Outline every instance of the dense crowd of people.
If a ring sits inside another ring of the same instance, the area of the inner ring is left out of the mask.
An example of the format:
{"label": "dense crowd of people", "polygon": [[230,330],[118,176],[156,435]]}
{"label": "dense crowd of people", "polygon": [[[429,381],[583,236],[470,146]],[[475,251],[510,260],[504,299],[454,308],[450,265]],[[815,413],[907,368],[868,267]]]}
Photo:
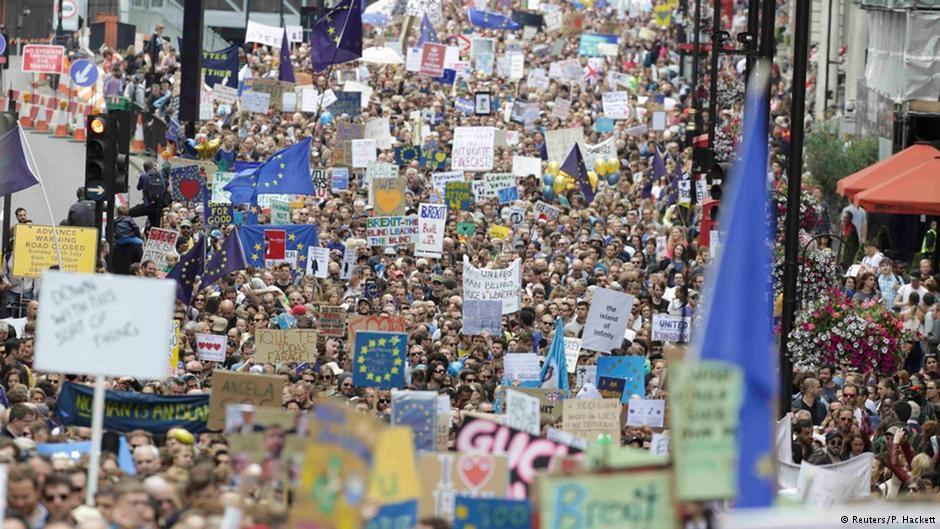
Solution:
{"label": "dense crowd of people", "polygon": [[[648,4],[628,2],[623,12],[602,2],[558,5],[565,18],[584,15],[581,29],[552,32],[541,29],[523,40],[521,31],[474,28],[458,4],[443,2],[443,23],[434,27],[445,44],[461,45],[460,35],[495,37],[497,57],[510,49],[523,49],[527,71],[569,58],[579,61],[586,75],[579,81],[551,80],[547,90],[529,88],[524,81],[476,71],[449,86],[405,70],[404,65],[377,65],[353,60],[312,76],[315,88],[340,90],[347,73],[372,87],[371,99],[358,116],[317,113],[239,113],[215,104],[211,118],[198,123],[193,141],[202,156],[228,166],[238,161],[260,161],[306,137],[312,138],[311,166],[331,167],[340,148],[338,125],[388,117],[393,146],[411,145],[417,134],[423,148],[449,150],[457,126],[483,125],[518,133],[517,142],[497,147],[493,172],[511,172],[513,155],[541,157],[546,171],[552,161],[545,154],[545,131],[580,126],[589,145],[615,138],[617,158],[588,201],[577,186],[555,191],[535,174],[518,178],[519,201],[501,206],[494,197],[448,215],[441,259],[415,257],[411,246],[373,247],[366,242],[367,190],[356,170],[347,189],[321,200],[309,195],[290,212],[294,224],[316,224],[321,246],[331,249],[327,279],[318,279],[287,263],[265,270],[250,266],[197,288],[189,305],[178,302],[174,316],[181,330],[179,369],[167,380],[112,379],[109,388],[162,396],[210,393],[213,369],[280,375],[288,382],[280,403],[290,413],[311,410],[320,399],[336,398],[387,421],[391,405],[390,391],[353,386],[350,346],[345,336],[318,340],[315,364],[277,365],[254,362],[254,330],[282,325],[316,329],[319,306],[341,306],[351,315],[401,316],[408,336],[408,389],[431,390],[450,397],[454,427],[466,412],[494,413],[504,379],[503,355],[510,352],[547,352],[560,317],[565,336],[579,337],[586,322],[592,294],[600,287],[635,296],[625,341],[612,354],[645,357],[646,395],[666,399],[669,389],[662,343],[652,340],[652,317],[660,313],[697,319],[711,254],[701,231],[702,204],[679,205],[678,181],[692,170],[692,147],[687,132],[697,91],[679,71],[678,43],[692,31],[677,9],[669,26],[658,25]],[[84,378],[32,370],[39,283],[11,277],[5,260],[2,286],[7,307],[20,311],[1,325],[3,430],[0,434],[0,460],[9,464],[6,528],[196,528],[220,526],[225,505],[244,508],[243,526],[284,524],[285,504],[269,500],[250,466],[241,465],[225,434],[133,431],[122,434],[127,447],[104,454],[94,507],[83,506],[88,459],[68,453],[43,454],[44,444],[88,441],[89,429],[62,425],[55,412],[61,382]],[[849,256],[841,264],[862,266],[844,287],[849,298],[882,301],[920,334],[905,345],[903,371],[858,373],[837,364],[800,369],[794,386],[792,460],[820,465],[838,463],[869,451],[875,454],[871,483],[874,496],[935,493],[940,442],[937,344],[940,326],[936,273],[927,259],[911,270],[882,256],[875,242],[865,242],[863,257]],[[149,178],[168,157],[188,154],[184,139],[141,174],[142,203],[118,210],[118,241],[102,248],[100,270],[111,253],[130,275],[162,277],[152,261],[139,262],[120,247],[142,242],[151,226],[180,232],[172,266],[203,237],[216,253],[236,226],[206,226],[202,204],[166,201],[147,192]],[[176,42],[165,40],[159,26],[143,50],[105,50],[100,58],[106,95],[123,95],[150,114],[174,120],[173,84],[180,60]],[[479,268],[504,268],[517,257],[523,261],[519,311],[503,316],[501,334],[462,334],[464,258]],[[780,185],[786,165],[789,99],[786,59],[779,59],[772,72],[772,157],[767,176]],[[732,95],[743,82],[743,63],[722,60],[722,141],[733,143],[742,101]],[[613,132],[596,132],[603,92],[618,89],[612,73],[629,75],[631,117],[614,122]],[[278,77],[278,49],[252,44],[239,49],[240,80]],[[429,170],[415,161],[399,168],[406,180],[406,212],[434,200]],[[619,38],[618,55],[589,61],[578,54],[580,32],[615,33]],[[195,333],[227,335],[226,361],[216,364],[196,358]],[[458,111],[454,96],[471,98],[476,91],[490,91],[497,110],[487,116]],[[501,104],[536,103],[540,110],[534,122],[524,124],[502,119]],[[508,224],[509,206],[522,207],[527,213],[504,240],[488,236],[490,226]],[[649,447],[654,430],[648,427],[623,427],[623,444]],[[294,72],[312,72],[309,42],[290,48]],[[365,26],[363,47],[384,44],[397,22],[386,28]],[[539,200],[561,208],[558,218],[537,220],[532,211]],[[344,248],[357,248],[350,278],[340,279]],[[572,103],[565,118],[551,112],[560,97]],[[727,25],[740,31],[744,27],[743,4]],[[419,528],[451,527],[442,519],[423,519]],[[599,354],[583,350],[578,365],[594,364]],[[559,420],[543,414],[541,428],[562,426]],[[381,149],[377,159],[394,163],[393,149]],[[653,114],[665,110],[665,125],[653,127]],[[458,224],[472,223],[473,233],[458,232]],[[779,18],[786,19],[787,3],[780,3]],[[376,285],[379,293],[367,296],[366,286]],[[573,391],[581,389],[571,374]]]}

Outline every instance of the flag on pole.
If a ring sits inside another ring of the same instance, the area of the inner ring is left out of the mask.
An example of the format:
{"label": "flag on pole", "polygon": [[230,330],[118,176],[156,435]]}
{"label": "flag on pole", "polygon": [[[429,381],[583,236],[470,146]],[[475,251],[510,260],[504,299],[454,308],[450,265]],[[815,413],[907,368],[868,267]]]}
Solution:
{"label": "flag on pole", "polygon": [[716,263],[711,269],[705,299],[708,311],[698,349],[701,359],[721,360],[738,366],[743,371],[745,390],[740,413],[740,427],[738,432],[737,507],[769,507],[775,496],[774,469],[774,412],[777,399],[777,359],[773,352],[773,306],[771,264],[772,232],[769,209],[767,177],[768,149],[768,107],[765,90],[769,81],[769,68],[763,62],[756,70],[747,86],[744,127],[739,155],[741,160],[733,168],[726,200],[722,204],[722,244]]}
{"label": "flag on pole", "polygon": [[17,123],[15,127],[0,135],[0,195],[6,195],[21,191],[39,183],[38,179],[29,167],[25,154],[20,126]]}
{"label": "flag on pole", "polygon": [[240,172],[223,188],[231,193],[231,203],[236,204],[248,203],[256,204],[258,194],[288,194],[309,195],[316,194],[310,171],[311,138],[307,137],[297,143],[278,151],[257,167]]}
{"label": "flag on pole", "polygon": [[362,54],[362,23],[361,0],[344,0],[332,9],[313,26],[311,33],[311,59],[315,71],[322,71],[332,64],[340,64],[360,58]]}
{"label": "flag on pole", "polygon": [[279,80],[282,81],[294,83],[296,80],[290,54],[291,48],[288,40],[286,28],[285,29],[283,35],[282,43],[280,51],[279,70]]}
{"label": "flag on pole", "polygon": [[520,25],[509,17],[484,10],[469,8],[468,13],[469,20],[472,25],[486,29],[511,30],[516,30],[521,29]]}
{"label": "flag on pole", "polygon": [[212,284],[223,276],[233,272],[241,270],[246,267],[246,261],[242,245],[237,231],[233,231],[225,240],[222,245],[221,249],[213,254],[205,265],[205,270],[202,276],[201,282],[205,285]]}
{"label": "flag on pole", "polygon": [[428,16],[425,14],[422,20],[419,37],[416,46],[420,47],[425,43],[441,43]]}
{"label": "flag on pole", "polygon": [[589,204],[593,201],[595,194],[594,190],[587,176],[587,170],[578,144],[575,143],[559,170],[566,178],[570,178],[577,182],[585,199]]}
{"label": "flag on pole", "polygon": [[564,339],[563,319],[560,316],[556,321],[553,339],[540,372],[541,388],[548,389],[565,390],[569,390],[569,384],[567,372]]}
{"label": "flag on pole", "polygon": [[188,252],[184,254],[180,260],[167,275],[166,278],[176,280],[177,286],[176,298],[188,306],[191,304],[193,289],[196,281],[196,277],[202,273],[205,266],[205,237],[199,237],[197,243]]}

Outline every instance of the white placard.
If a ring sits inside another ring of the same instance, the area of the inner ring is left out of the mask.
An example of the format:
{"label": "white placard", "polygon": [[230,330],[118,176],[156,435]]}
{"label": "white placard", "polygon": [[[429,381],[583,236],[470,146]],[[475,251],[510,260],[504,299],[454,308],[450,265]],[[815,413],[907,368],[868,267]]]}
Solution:
{"label": "white placard", "polygon": [[540,434],[540,403],[539,399],[521,392],[510,389],[506,391],[506,409],[505,424],[511,427],[528,433],[537,436]]}
{"label": "white placard", "polygon": [[652,129],[655,131],[662,131],[666,129],[666,113],[662,111],[654,111],[652,114]]}
{"label": "white placard", "polygon": [[534,175],[541,182],[542,174],[541,165],[542,161],[539,157],[513,156],[512,163],[512,174],[517,177],[526,177],[529,175]]}
{"label": "white placard", "polygon": [[258,113],[267,113],[269,108],[271,94],[263,92],[247,91],[243,91],[240,100],[240,108],[244,111]]}
{"label": "white placard", "polygon": [[355,266],[357,253],[355,248],[350,245],[347,245],[344,250],[343,259],[341,264],[340,279],[350,279],[352,271]]}
{"label": "white placard", "polygon": [[143,263],[148,260],[153,260],[158,270],[163,271],[167,270],[167,257],[171,254],[176,252],[176,244],[179,233],[176,231],[157,228],[151,228],[143,248],[143,253],[139,262]]}
{"label": "white placard", "polygon": [[550,84],[550,80],[546,71],[542,68],[536,68],[529,71],[526,82],[526,87],[532,89],[540,90],[544,91],[549,89]]}
{"label": "white placard", "polygon": [[665,405],[666,401],[663,399],[630,399],[628,403],[627,426],[649,426],[653,428],[662,428],[664,423]]}
{"label": "white placard", "polygon": [[316,113],[319,98],[319,94],[317,90],[311,87],[305,87],[300,90],[300,110],[303,112],[312,113]]}
{"label": "white placard", "polygon": [[691,328],[691,318],[664,314],[654,314],[652,321],[652,340],[657,341],[677,343],[689,343]]}
{"label": "white placard", "polygon": [[487,171],[493,168],[495,149],[494,145],[495,137],[495,129],[491,127],[455,127],[451,160],[452,170],[469,171]]}
{"label": "white placard", "polygon": [[304,41],[304,31],[303,26],[297,25],[287,25],[286,29],[288,41],[290,43],[300,43]]}
{"label": "white placard", "polygon": [[377,153],[377,143],[375,139],[356,139],[351,141],[352,163],[353,168],[366,168],[370,162],[376,161]]}
{"label": "white placard", "polygon": [[212,90],[212,99],[216,102],[223,104],[227,104],[231,105],[235,103],[237,99],[237,89],[220,84],[216,84]]}
{"label": "white placard", "polygon": [[669,455],[669,442],[670,438],[668,433],[653,433],[651,437],[650,453],[656,455]]}
{"label": "white placard", "polygon": [[283,32],[282,28],[262,24],[249,20],[246,28],[245,41],[247,43],[254,42],[271,47],[280,48],[282,42]]}
{"label": "white placard", "polygon": [[421,64],[423,53],[423,48],[419,47],[409,47],[407,50],[405,65],[406,67],[406,71],[416,73],[421,70]]}
{"label": "white placard", "polygon": [[518,380],[522,382],[541,381],[540,372],[539,357],[534,353],[507,353],[504,357],[504,376],[511,382]]}
{"label": "white placard", "polygon": [[563,162],[571,149],[577,143],[584,144],[584,135],[583,128],[579,127],[572,127],[570,128],[546,131],[544,135],[548,156],[548,160],[553,161]]}
{"label": "white placard", "polygon": [[516,187],[516,180],[513,173],[486,173],[484,176],[484,199],[496,198],[499,190],[512,187]]}
{"label": "white placard", "polygon": [[327,108],[337,101],[338,99],[332,89],[327,89],[323,94],[321,104],[322,108]]}
{"label": "white placard", "polygon": [[202,361],[221,362],[225,361],[227,342],[227,335],[221,335],[202,333],[196,333],[195,337],[197,358]]}
{"label": "white placard", "polygon": [[83,274],[48,271],[43,274],[39,300],[41,309],[38,314],[34,369],[47,372],[93,375],[122,376],[151,379],[165,378],[168,372],[167,354],[171,340],[170,323],[174,308],[176,284],[172,281],[112,275]]}
{"label": "white placard", "polygon": [[292,113],[297,110],[297,96],[296,92],[290,91],[286,91],[282,94],[281,109],[282,111]]}
{"label": "white placard", "polygon": [[571,102],[570,100],[558,97],[554,101],[552,112],[552,116],[562,120],[567,119],[569,112],[570,112]]}
{"label": "white placard", "polygon": [[576,376],[576,383],[578,387],[583,387],[587,384],[594,384],[597,379],[597,365],[582,365],[577,367]]}
{"label": "white placard", "polygon": [[484,269],[473,266],[464,254],[463,288],[465,299],[490,300],[502,300],[502,315],[514,313],[521,307],[519,302],[521,287],[521,259],[517,258],[505,269]]}
{"label": "white placard", "polygon": [[582,349],[609,353],[612,349],[621,347],[624,334],[634,301],[634,296],[609,289],[599,288],[594,291],[587,319],[582,336]]}
{"label": "white placard", "polygon": [[350,81],[345,81],[343,91],[350,92],[360,92],[361,96],[360,101],[362,110],[363,109],[367,108],[373,91],[373,89],[367,85],[358,82]]}
{"label": "white placard", "polygon": [[605,116],[617,120],[629,119],[630,115],[629,99],[627,91],[615,91],[613,92],[607,92],[603,93],[602,98],[603,111]]}
{"label": "white placard", "polygon": [[465,180],[463,171],[449,171],[447,172],[432,173],[432,187],[440,193],[444,193],[447,182],[462,182]]}
{"label": "white placard", "polygon": [[309,246],[306,267],[306,274],[318,278],[328,278],[328,273],[329,257],[330,249],[323,247],[319,247]]}
{"label": "white placard", "polygon": [[418,238],[415,244],[415,256],[423,257],[440,258],[442,254],[447,212],[446,205],[429,204],[421,203],[418,209]]}
{"label": "white placard", "polygon": [[841,463],[823,466],[811,465],[804,460],[800,466],[797,487],[797,497],[806,499],[809,505],[819,508],[829,507],[860,498],[866,498],[870,496],[870,490],[871,454],[862,454],[868,458],[868,465],[863,467],[864,460],[859,456],[859,461],[855,462],[855,458],[848,460],[856,464]]}
{"label": "white placard", "polygon": [[523,78],[525,70],[525,57],[523,53],[519,52],[514,52],[509,54],[508,53],[509,67],[509,79],[512,81],[520,80]]}
{"label": "white placard", "polygon": [[390,127],[388,118],[374,118],[365,123],[364,130],[364,138],[376,140],[377,149],[390,149],[392,146],[392,138],[390,134]]}
{"label": "white placard", "polygon": [[563,337],[565,351],[567,372],[571,374],[575,373],[578,360],[581,348],[582,339],[571,337]]}
{"label": "white placard", "polygon": [[602,159],[607,160],[618,157],[616,142],[616,137],[613,136],[602,142],[597,144],[581,144],[582,155],[586,166],[589,170],[593,170],[598,159]]}

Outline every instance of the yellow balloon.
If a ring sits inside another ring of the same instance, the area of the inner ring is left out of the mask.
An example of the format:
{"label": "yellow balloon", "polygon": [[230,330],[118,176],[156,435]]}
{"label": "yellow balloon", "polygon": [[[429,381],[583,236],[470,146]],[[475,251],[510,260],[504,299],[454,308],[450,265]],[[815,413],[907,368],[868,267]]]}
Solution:
{"label": "yellow balloon", "polygon": [[560,170],[560,163],[556,161],[550,161],[547,167],[547,171],[548,173],[553,175],[557,175],[559,170]]}
{"label": "yellow balloon", "polygon": [[594,171],[599,175],[605,175],[608,171],[608,167],[602,159],[596,159],[594,167]]}
{"label": "yellow balloon", "polygon": [[573,179],[566,179],[566,189],[571,190],[575,188],[575,180]]}
{"label": "yellow balloon", "polygon": [[554,181],[553,185],[553,189],[556,194],[563,192],[566,188],[567,184],[566,179],[558,175]]}
{"label": "yellow balloon", "polygon": [[607,161],[607,167],[608,171],[612,173],[618,171],[621,166],[620,159],[613,157]]}
{"label": "yellow balloon", "polygon": [[589,8],[587,9],[593,8],[594,4],[594,0],[581,0],[582,5],[586,8]]}
{"label": "yellow balloon", "polygon": [[598,173],[594,171],[589,171],[587,174],[589,182],[592,188],[592,189],[596,189],[598,180]]}

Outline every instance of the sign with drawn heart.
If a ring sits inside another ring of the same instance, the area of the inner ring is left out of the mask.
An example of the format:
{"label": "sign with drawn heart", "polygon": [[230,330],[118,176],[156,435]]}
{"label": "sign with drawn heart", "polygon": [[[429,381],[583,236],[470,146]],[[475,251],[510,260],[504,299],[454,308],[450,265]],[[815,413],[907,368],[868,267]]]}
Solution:
{"label": "sign with drawn heart", "polygon": [[373,216],[399,216],[404,215],[405,211],[404,188],[405,190],[405,179],[401,177],[394,178],[376,178],[372,180],[371,187],[372,194]]}
{"label": "sign with drawn heart", "polygon": [[455,495],[483,498],[506,498],[509,480],[508,457],[481,453],[460,454],[453,452],[426,452],[419,456],[418,465],[422,494],[418,500],[419,517],[437,516],[450,521],[454,521],[454,503]]}
{"label": "sign with drawn heart", "polygon": [[198,359],[204,361],[220,362],[225,361],[227,340],[227,336],[210,334],[196,333],[196,350]]}
{"label": "sign with drawn heart", "polygon": [[189,165],[170,168],[170,187],[173,200],[179,202],[196,202],[201,203],[205,201],[207,190],[204,178],[198,165]]}

